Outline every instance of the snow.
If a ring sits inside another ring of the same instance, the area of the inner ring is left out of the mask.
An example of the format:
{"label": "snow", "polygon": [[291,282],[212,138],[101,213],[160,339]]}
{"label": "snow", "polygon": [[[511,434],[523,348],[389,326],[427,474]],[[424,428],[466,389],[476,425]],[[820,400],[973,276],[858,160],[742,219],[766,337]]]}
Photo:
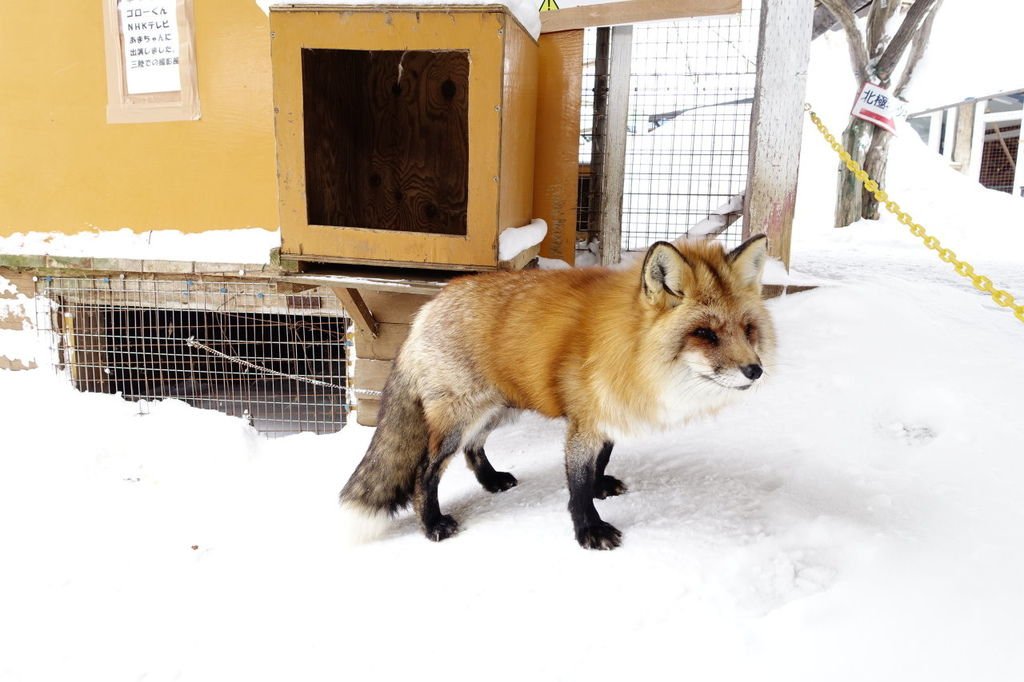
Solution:
{"label": "snow", "polygon": [[[35,312],[34,302],[29,298],[18,291],[11,281],[0,275],[0,335],[0,357],[20,361],[26,366],[36,361],[36,357],[39,352],[39,345],[33,334],[25,333],[33,329],[30,321]],[[21,320],[20,326],[16,321]]]}
{"label": "snow", "polygon": [[81,394],[45,372],[0,372],[0,403],[10,444],[0,457],[0,540],[4,549],[0,679],[30,680],[408,678],[427,666],[452,680],[486,673],[493,679],[576,679],[582,666],[590,678],[909,680],[1013,679],[1024,673],[1024,654],[1015,640],[1024,594],[1016,585],[1024,568],[1019,488],[1024,469],[1017,447],[1024,365],[1015,362],[1024,334],[1016,321],[988,310],[976,296],[928,282],[900,285],[881,278],[772,300],[781,343],[777,371],[761,389],[717,418],[674,432],[618,443],[608,471],[628,481],[630,493],[597,504],[604,517],[624,531],[626,543],[613,553],[585,552],[572,539],[561,451],[565,425],[532,417],[498,431],[487,448],[494,464],[517,475],[521,485],[497,496],[484,492],[461,461],[452,465],[441,483],[441,505],[462,520],[463,533],[439,545],[423,538],[412,515],[398,517],[384,540],[356,547],[342,546],[337,492],[367,446],[371,429],[350,425],[337,435],[263,440],[237,419],[167,401],[152,405],[146,417],[116,396]]}
{"label": "snow", "polygon": [[572,267],[569,263],[561,259],[547,258],[540,256],[538,258],[538,268],[541,269],[553,270],[560,269],[568,269]]}
{"label": "snow", "polygon": [[261,264],[269,263],[270,249],[281,245],[279,230],[255,228],[212,230],[188,234],[177,230],[154,230],[138,233],[125,228],[111,231],[85,231],[74,234],[35,232],[14,234],[0,238],[0,253],[16,255],[41,255],[102,258],[175,260],[218,263]]}
{"label": "snow", "polygon": [[532,220],[530,224],[522,227],[512,227],[503,229],[499,235],[499,260],[506,261],[511,260],[523,251],[542,242],[547,233],[547,223],[542,219],[537,218]]}
{"label": "snow", "polygon": [[[520,486],[495,496],[484,492],[461,461],[452,463],[441,482],[441,507],[463,523],[460,535],[437,545],[424,539],[411,513],[400,515],[380,542],[343,546],[337,492],[364,452],[373,430],[351,424],[336,435],[261,439],[243,421],[169,400],[150,405],[145,416],[117,396],[79,393],[47,369],[0,373],[0,414],[4,415],[5,445],[0,451],[0,643],[0,679],[30,681],[412,679],[649,679],[926,682],[1024,679],[1018,624],[1024,612],[1020,434],[1023,325],[974,290],[892,219],[831,229],[836,158],[809,123],[805,127],[791,272],[769,263],[765,281],[829,285],[769,302],[781,342],[776,366],[760,387],[717,417],[674,431],[618,442],[608,470],[631,486],[625,496],[596,502],[603,517],[624,531],[624,546],[611,553],[585,552],[573,541],[561,449],[566,425],[532,416],[497,431],[487,445],[490,459],[519,478]],[[1018,296],[1024,295],[1024,200],[981,188],[943,165],[906,127],[893,142],[887,189],[928,230]],[[845,124],[854,88],[844,45],[829,36],[813,45],[808,98],[837,134]],[[32,332],[13,332],[23,343],[41,345]]]}
{"label": "snow", "polygon": [[696,224],[687,231],[688,236],[695,238],[705,236],[719,234],[727,224],[727,215],[741,211],[743,207],[743,194],[739,194],[732,197],[724,204],[718,207],[712,211],[709,217]]}
{"label": "snow", "polygon": [[[538,39],[540,32],[540,21],[538,8],[540,3],[533,0],[388,0],[385,4],[389,6],[401,6],[405,5],[416,7],[445,6],[486,6],[501,5],[507,7],[534,39]],[[269,7],[276,5],[300,5],[304,4],[319,5],[351,6],[356,5],[366,6],[372,4],[366,0],[288,0],[281,2],[274,0],[255,0],[256,4],[262,9],[264,13],[269,13]]]}
{"label": "snow", "polygon": [[911,112],[949,105],[973,97],[979,97],[1024,88],[1024,75],[1020,70],[1020,27],[1024,17],[1024,10],[1019,3],[1009,3],[998,0],[944,0],[935,18],[930,45],[918,67],[906,94]]}
{"label": "snow", "polygon": [[[892,198],[933,236],[1000,286],[1019,297],[1024,296],[1024,199],[988,189],[949,167],[941,157],[930,150],[905,122],[897,121],[897,134],[891,142],[887,176],[884,187]],[[960,277],[883,208],[880,221],[862,221],[844,229],[833,229],[836,172],[839,160],[809,119],[805,118],[792,246],[792,266],[809,275],[854,282],[872,274],[882,274],[903,281],[933,280],[973,292],[970,282]],[[807,100],[837,138],[848,121],[851,98],[857,87],[851,73],[843,34],[827,33],[812,44]],[[931,52],[943,52],[944,43],[933,42]],[[939,14],[949,9],[944,2]]]}

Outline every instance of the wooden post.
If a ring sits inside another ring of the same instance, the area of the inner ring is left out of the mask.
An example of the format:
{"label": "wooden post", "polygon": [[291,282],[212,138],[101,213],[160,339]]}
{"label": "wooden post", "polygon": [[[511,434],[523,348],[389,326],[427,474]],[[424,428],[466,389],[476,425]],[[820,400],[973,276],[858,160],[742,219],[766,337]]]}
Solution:
{"label": "wooden post", "polygon": [[601,208],[603,204],[603,187],[607,126],[608,75],[610,48],[610,27],[601,27],[596,30],[595,65],[595,73],[593,95],[593,109],[591,133],[590,193],[589,202],[590,211],[589,241],[599,240],[602,233],[603,215]]}
{"label": "wooden post", "polygon": [[795,202],[804,114],[803,109],[809,56],[813,3],[802,0],[775,0],[762,4],[761,10],[756,82],[751,122],[749,168],[744,220],[744,237],[760,233],[768,234],[769,252],[789,267],[791,231]]}
{"label": "wooden post", "polygon": [[1020,140],[1018,137],[1018,143],[1016,151],[1015,170],[1013,184],[1011,191],[1012,195],[1020,197],[1024,196],[1024,144],[1020,144]]}
{"label": "wooden post", "polygon": [[970,172],[971,146],[974,127],[974,115],[975,109],[974,102],[958,105],[956,112],[955,138],[952,156],[952,161],[960,172],[966,175]]}
{"label": "wooden post", "polygon": [[966,161],[967,169],[966,174],[973,179],[980,182],[981,165],[984,151],[984,141],[986,128],[985,113],[988,100],[978,100],[973,105],[973,128],[969,155]]}
{"label": "wooden post", "polygon": [[633,25],[614,26],[611,31],[608,100],[607,133],[603,172],[602,202],[598,209],[602,216],[601,245],[601,265],[613,265],[621,260],[621,227],[629,103]]}
{"label": "wooden post", "polygon": [[539,42],[539,66],[533,201],[533,217],[543,218],[547,222],[548,232],[539,251],[544,257],[560,259],[572,265],[575,261],[575,245],[577,198],[579,175],[579,134],[582,87],[582,56],[584,32],[580,29],[541,35]]}
{"label": "wooden post", "polygon": [[943,132],[942,149],[942,156],[949,163],[953,164],[953,152],[955,144],[958,123],[957,122],[957,108],[949,108],[945,110],[945,116],[946,124]]}

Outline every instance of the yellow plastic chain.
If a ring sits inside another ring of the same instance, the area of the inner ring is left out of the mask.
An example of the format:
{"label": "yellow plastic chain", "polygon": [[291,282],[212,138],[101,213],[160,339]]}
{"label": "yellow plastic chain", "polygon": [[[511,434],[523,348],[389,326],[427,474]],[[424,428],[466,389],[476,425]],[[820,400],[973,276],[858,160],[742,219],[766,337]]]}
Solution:
{"label": "yellow plastic chain", "polygon": [[1007,291],[996,288],[988,277],[975,273],[972,265],[957,258],[955,253],[949,249],[942,247],[938,239],[928,234],[922,226],[914,221],[909,214],[901,210],[897,203],[889,199],[888,195],[849,154],[830,132],[808,103],[805,107],[812,121],[825,139],[847,167],[879,203],[883,203],[888,211],[897,216],[899,222],[907,226],[911,233],[920,238],[926,247],[937,252],[941,260],[952,265],[957,273],[973,282],[973,286],[980,291],[988,293],[997,305],[1010,309],[1019,321],[1024,322],[1024,305],[1017,304],[1014,297]]}

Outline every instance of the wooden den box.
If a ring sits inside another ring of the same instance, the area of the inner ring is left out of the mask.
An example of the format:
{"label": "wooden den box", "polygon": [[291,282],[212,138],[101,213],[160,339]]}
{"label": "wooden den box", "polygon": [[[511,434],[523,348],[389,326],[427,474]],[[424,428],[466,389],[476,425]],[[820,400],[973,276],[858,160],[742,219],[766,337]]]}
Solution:
{"label": "wooden den box", "polygon": [[389,6],[383,3],[371,6],[305,5],[273,7],[270,14],[282,249],[282,257],[294,260],[467,270],[494,270],[498,264],[498,234],[503,228],[523,226],[531,220],[537,80],[537,44],[504,6]]}

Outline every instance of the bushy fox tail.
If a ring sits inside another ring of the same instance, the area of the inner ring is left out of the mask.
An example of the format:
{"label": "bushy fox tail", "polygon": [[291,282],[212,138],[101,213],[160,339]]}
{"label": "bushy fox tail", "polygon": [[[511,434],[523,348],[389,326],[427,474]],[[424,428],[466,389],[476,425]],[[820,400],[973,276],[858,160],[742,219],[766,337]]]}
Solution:
{"label": "bushy fox tail", "polygon": [[340,493],[340,501],[346,516],[345,531],[350,541],[358,542],[373,539],[383,532],[390,517],[409,503],[415,484],[417,470],[427,455],[428,433],[423,409],[411,378],[400,372],[396,365],[384,387],[378,425],[366,453]]}

